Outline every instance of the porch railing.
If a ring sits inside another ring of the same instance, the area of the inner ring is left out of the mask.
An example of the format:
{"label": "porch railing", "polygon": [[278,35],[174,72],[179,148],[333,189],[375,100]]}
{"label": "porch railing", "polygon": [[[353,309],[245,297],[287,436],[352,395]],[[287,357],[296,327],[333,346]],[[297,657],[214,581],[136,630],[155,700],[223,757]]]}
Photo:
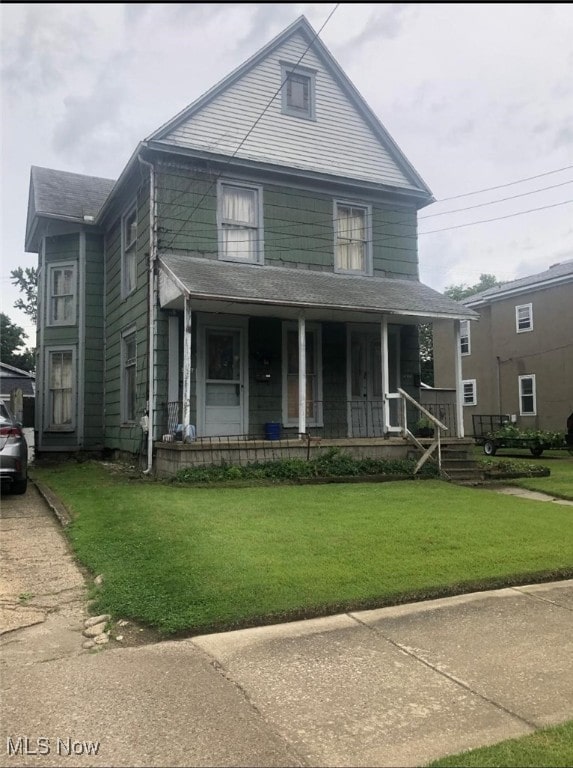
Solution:
{"label": "porch railing", "polygon": [[[441,430],[447,431],[448,427],[444,424],[429,411],[406,392],[406,391],[398,387],[398,394],[401,399],[402,409],[402,432],[403,436],[415,445],[423,453],[415,468],[414,473],[415,475],[428,460],[433,457],[434,452],[437,452],[437,461],[440,472],[442,471],[441,442]],[[407,421],[407,409],[408,403],[413,406],[427,419],[434,425],[437,436],[427,449],[410,430]]]}

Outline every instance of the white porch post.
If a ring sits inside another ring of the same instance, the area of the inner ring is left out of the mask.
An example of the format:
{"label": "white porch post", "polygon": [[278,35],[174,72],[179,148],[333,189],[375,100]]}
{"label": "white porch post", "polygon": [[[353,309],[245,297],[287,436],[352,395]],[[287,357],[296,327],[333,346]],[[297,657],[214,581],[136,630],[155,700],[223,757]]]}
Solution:
{"label": "white porch post", "polygon": [[184,300],[184,334],[183,357],[183,410],[182,415],[184,431],[189,425],[191,420],[190,415],[191,377],[192,329],[192,322],[191,303],[190,299],[187,295]]}
{"label": "white porch post", "polygon": [[298,340],[299,362],[299,390],[298,394],[299,406],[299,433],[303,435],[306,431],[306,337],[305,318],[302,314],[298,320]]}
{"label": "white porch post", "polygon": [[461,321],[457,320],[454,323],[454,336],[455,352],[454,356],[455,366],[456,411],[457,438],[464,438],[463,405],[462,363],[461,348]]}
{"label": "white porch post", "polygon": [[179,388],[179,317],[170,315],[168,319],[168,353],[169,357],[168,362],[168,402],[173,403],[178,402],[180,397]]}
{"label": "white porch post", "polygon": [[389,366],[388,343],[388,326],[387,319],[384,315],[381,319],[380,331],[381,349],[381,357],[382,391],[383,402],[384,434],[388,433],[390,426],[390,406],[388,397],[389,391]]}

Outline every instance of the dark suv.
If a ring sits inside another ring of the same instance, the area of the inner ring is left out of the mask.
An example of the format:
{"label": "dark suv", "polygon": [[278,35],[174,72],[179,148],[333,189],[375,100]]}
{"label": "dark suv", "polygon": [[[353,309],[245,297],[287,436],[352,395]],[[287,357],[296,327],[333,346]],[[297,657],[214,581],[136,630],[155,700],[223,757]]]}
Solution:
{"label": "dark suv", "polygon": [[28,446],[20,424],[14,418],[4,403],[0,402],[0,480],[3,486],[9,483],[11,491],[16,494],[25,494],[27,487]]}

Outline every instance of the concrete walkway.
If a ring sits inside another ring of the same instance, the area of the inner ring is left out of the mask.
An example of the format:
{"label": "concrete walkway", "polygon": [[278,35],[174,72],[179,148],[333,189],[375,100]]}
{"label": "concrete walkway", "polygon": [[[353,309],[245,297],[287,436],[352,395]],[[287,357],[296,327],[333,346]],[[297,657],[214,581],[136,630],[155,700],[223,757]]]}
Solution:
{"label": "concrete walkway", "polygon": [[48,508],[33,488],[23,497],[2,496],[2,557],[5,564],[1,596],[9,619],[0,638],[3,717],[0,732],[0,766],[420,766],[439,756],[525,734],[573,717],[573,581],[498,590],[377,610],[136,647],[83,651],[81,631],[85,614],[84,581]]}

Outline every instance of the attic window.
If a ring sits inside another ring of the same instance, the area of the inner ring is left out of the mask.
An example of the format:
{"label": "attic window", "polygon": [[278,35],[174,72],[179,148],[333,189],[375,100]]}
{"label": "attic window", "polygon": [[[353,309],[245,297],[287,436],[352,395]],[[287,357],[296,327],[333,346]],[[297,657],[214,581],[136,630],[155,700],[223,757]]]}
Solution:
{"label": "attic window", "polygon": [[282,99],[282,110],[283,114],[315,120],[315,75],[314,71],[292,65],[283,64],[281,65]]}

